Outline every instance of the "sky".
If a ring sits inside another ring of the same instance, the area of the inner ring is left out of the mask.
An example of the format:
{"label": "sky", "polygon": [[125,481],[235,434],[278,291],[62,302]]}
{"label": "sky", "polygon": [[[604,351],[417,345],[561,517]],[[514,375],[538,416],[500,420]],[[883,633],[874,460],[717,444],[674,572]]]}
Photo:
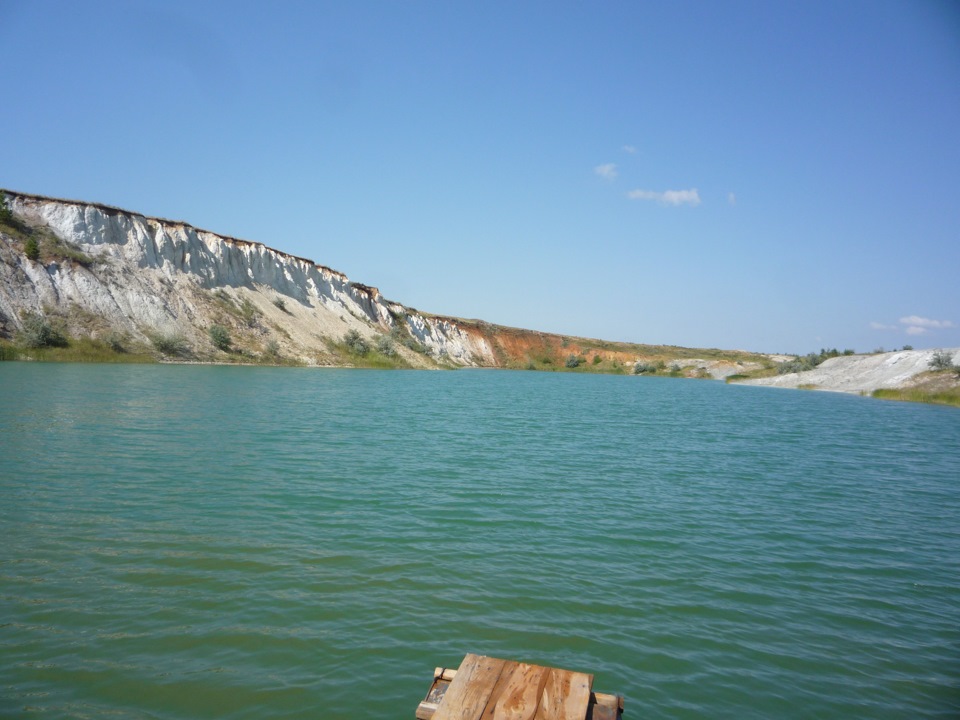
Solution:
{"label": "sky", "polygon": [[564,334],[633,342],[791,353],[831,349],[960,347],[960,4],[933,0],[656,2],[439,2],[200,2],[0,0],[0,187],[49,196],[96,201],[258,242],[342,271],[353,280],[378,287],[385,297],[424,311]]}

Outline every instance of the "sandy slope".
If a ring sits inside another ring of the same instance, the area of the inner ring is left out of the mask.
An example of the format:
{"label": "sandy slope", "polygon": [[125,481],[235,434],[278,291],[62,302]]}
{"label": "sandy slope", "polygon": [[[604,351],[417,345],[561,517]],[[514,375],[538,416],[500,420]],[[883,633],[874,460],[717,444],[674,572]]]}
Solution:
{"label": "sandy slope", "polygon": [[[796,388],[802,386],[806,388],[853,393],[870,393],[878,389],[892,389],[908,387],[916,376],[929,370],[929,364],[935,350],[909,350],[867,355],[842,356],[827,360],[813,370],[766,378],[743,381],[743,384]],[[945,350],[952,354],[954,363],[960,365],[960,347]]]}

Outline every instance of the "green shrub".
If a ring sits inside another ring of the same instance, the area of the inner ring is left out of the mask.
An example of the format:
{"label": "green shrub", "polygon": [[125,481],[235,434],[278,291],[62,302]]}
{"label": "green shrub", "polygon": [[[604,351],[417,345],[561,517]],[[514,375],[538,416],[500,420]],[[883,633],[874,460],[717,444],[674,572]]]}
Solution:
{"label": "green shrub", "polygon": [[428,350],[426,346],[417,341],[414,337],[410,336],[404,339],[402,344],[409,349],[420,354],[427,354]]}
{"label": "green shrub", "polygon": [[[841,354],[836,348],[828,350],[823,348],[819,353],[809,353],[804,356],[796,356],[793,360],[782,362],[777,365],[777,373],[781,375],[786,374],[804,372],[814,369],[827,359],[837,357]],[[845,350],[843,355],[853,354],[852,350]]]}
{"label": "green shrub", "polygon": [[60,347],[66,347],[68,343],[64,335],[50,324],[43,315],[31,312],[26,312],[21,316],[23,327],[19,334],[19,340],[22,345],[29,348]]}
{"label": "green shrub", "polygon": [[364,356],[369,352],[370,348],[366,340],[361,336],[357,330],[351,329],[343,336],[343,342],[352,353],[362,356]]}
{"label": "green shrub", "polygon": [[782,375],[800,372],[803,370],[802,363],[798,355],[794,360],[781,362],[777,364],[777,374]]}
{"label": "green shrub", "polygon": [[395,322],[391,327],[389,332],[392,339],[396,342],[404,345],[418,352],[422,351],[416,348],[420,345],[413,335],[407,320],[406,314],[395,316],[394,317]]}
{"label": "green shrub", "polygon": [[951,354],[943,350],[936,350],[929,362],[929,367],[934,370],[949,370],[954,369],[953,359]]}
{"label": "green shrub", "polygon": [[188,346],[184,337],[176,333],[155,333],[148,336],[156,350],[165,355],[172,356],[182,356],[187,354],[188,350]]}
{"label": "green shrub", "polygon": [[240,312],[244,320],[248,326],[252,326],[256,324],[256,320],[261,313],[257,307],[247,298],[242,298],[240,305]]}
{"label": "green shrub", "polygon": [[602,359],[599,355],[594,355],[592,359],[592,365],[596,365],[601,363]]}
{"label": "green shrub", "polygon": [[32,261],[38,261],[40,256],[40,249],[37,240],[32,236],[27,238],[24,247],[25,256]]}
{"label": "green shrub", "polygon": [[805,372],[808,370],[812,370],[824,360],[815,353],[809,353],[801,358],[798,354],[793,360],[788,360],[777,365],[777,375],[786,375],[790,373],[801,372]]}
{"label": "green shrub", "polygon": [[777,364],[777,374],[782,375],[801,372],[805,369],[811,369],[809,368],[804,368],[802,361],[798,355],[794,360],[781,362]]}
{"label": "green shrub", "polygon": [[265,353],[272,357],[278,357],[280,352],[279,342],[273,338],[266,343],[265,348]]}
{"label": "green shrub", "polygon": [[637,361],[634,365],[633,370],[633,374],[637,374],[656,373],[658,368],[657,364],[650,362]]}
{"label": "green shrub", "polygon": [[15,222],[12,211],[8,208],[5,195],[0,194],[0,224],[9,226],[13,226]]}
{"label": "green shrub", "polygon": [[232,342],[229,332],[223,325],[215,324],[210,327],[208,331],[211,341],[216,348],[225,352],[229,352],[231,348]]}
{"label": "green shrub", "polygon": [[128,337],[126,333],[118,331],[112,331],[106,336],[105,341],[108,346],[115,352],[120,353],[126,353],[127,349]]}
{"label": "green shrub", "polygon": [[[792,360],[777,364],[777,374],[781,374],[795,373],[808,371],[813,369],[828,359],[842,355],[851,355],[855,354],[853,350],[847,349],[841,352],[835,348],[831,349],[827,349],[821,348],[819,353],[809,353],[804,356],[797,356]],[[884,352],[882,347],[874,352]]]}
{"label": "green shrub", "polygon": [[386,357],[393,357],[396,353],[396,348],[391,338],[385,335],[382,335],[377,338],[376,347],[377,352]]}
{"label": "green shrub", "polygon": [[565,365],[568,368],[577,368],[580,364],[580,358],[572,353],[566,360]]}
{"label": "green shrub", "polygon": [[393,338],[399,342],[405,337],[410,334],[409,321],[409,317],[406,312],[389,309],[388,311],[393,321],[390,328],[390,333]]}
{"label": "green shrub", "polygon": [[[79,247],[72,243],[64,240],[49,233],[44,233],[42,239],[44,252],[47,257],[53,260],[64,262],[72,262],[80,265],[84,267],[88,267],[96,262],[96,259],[83,252]],[[38,240],[38,254],[40,249]]]}
{"label": "green shrub", "polygon": [[277,308],[286,313],[287,312],[285,300],[281,298],[275,298],[272,302]]}

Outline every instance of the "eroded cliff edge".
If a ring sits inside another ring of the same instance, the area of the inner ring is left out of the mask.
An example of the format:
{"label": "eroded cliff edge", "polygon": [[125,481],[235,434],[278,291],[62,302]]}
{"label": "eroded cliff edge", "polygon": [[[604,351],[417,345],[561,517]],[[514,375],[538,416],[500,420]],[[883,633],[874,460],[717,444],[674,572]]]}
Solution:
{"label": "eroded cliff edge", "polygon": [[397,352],[407,355],[414,365],[424,364],[422,358],[442,358],[456,365],[497,365],[497,357],[484,335],[449,319],[418,312],[384,298],[376,288],[350,281],[343,273],[255,242],[220,235],[183,222],[145,216],[109,206],[5,191],[7,204],[22,228],[48,241],[44,256],[31,261],[24,253],[23,239],[7,233],[0,248],[0,330],[8,335],[22,329],[23,312],[56,313],[65,319],[72,333],[122,332],[143,341],[156,334],[178,334],[194,347],[208,346],[207,329],[214,323],[228,325],[239,347],[255,352],[272,340],[285,355],[313,365],[329,359],[329,342],[352,330],[371,341],[388,332],[398,339]]}

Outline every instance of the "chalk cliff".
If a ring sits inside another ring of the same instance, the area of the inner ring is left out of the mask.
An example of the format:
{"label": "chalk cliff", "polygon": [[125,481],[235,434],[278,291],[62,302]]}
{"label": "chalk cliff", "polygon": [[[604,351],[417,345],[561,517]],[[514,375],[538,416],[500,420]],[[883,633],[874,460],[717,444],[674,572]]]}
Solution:
{"label": "chalk cliff", "polygon": [[350,281],[343,273],[257,243],[220,235],[181,222],[141,215],[108,206],[5,191],[6,203],[22,228],[46,242],[45,257],[29,260],[24,251],[25,237],[5,233],[0,248],[0,333],[9,335],[21,329],[23,311],[58,315],[66,319],[70,331],[95,335],[120,331],[144,342],[153,333],[176,333],[197,347],[210,346],[206,331],[213,323],[228,324],[239,345],[254,351],[271,340],[284,353],[309,364],[327,362],[329,345],[351,329],[372,342],[385,334],[396,340],[396,349],[418,365],[431,358],[462,366],[499,364],[493,348],[483,333],[457,321],[419,312],[384,298],[376,288]]}

